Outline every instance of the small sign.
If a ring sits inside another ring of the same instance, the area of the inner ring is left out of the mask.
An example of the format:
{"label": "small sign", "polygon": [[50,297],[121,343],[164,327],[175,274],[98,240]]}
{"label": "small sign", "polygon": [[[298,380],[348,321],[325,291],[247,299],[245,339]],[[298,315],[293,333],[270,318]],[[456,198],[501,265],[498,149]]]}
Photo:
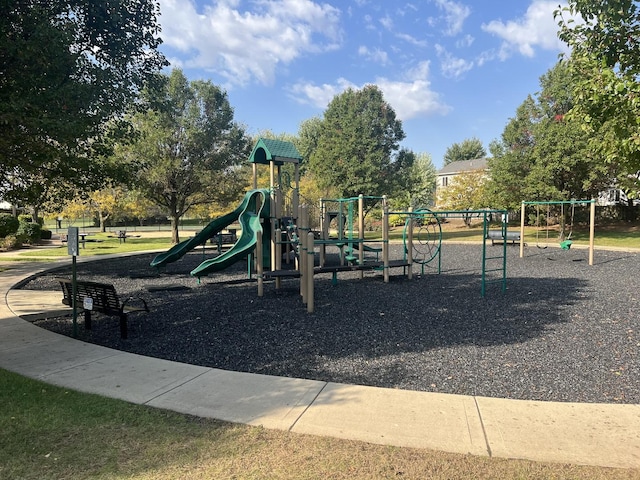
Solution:
{"label": "small sign", "polygon": [[79,227],[69,227],[68,229],[67,238],[68,254],[72,256],[79,256]]}
{"label": "small sign", "polygon": [[83,302],[83,306],[84,310],[93,310],[93,299],[90,297],[84,297]]}

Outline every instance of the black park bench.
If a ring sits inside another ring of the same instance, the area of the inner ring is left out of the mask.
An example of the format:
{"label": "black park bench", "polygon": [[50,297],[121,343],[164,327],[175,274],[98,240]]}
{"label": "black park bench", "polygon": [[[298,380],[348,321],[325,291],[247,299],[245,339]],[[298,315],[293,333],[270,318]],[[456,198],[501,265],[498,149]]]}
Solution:
{"label": "black park bench", "polygon": [[[126,339],[128,335],[128,328],[127,321],[129,313],[146,312],[150,311],[145,300],[139,297],[140,306],[131,306],[126,303],[134,299],[131,297],[122,303],[119,298],[114,286],[115,285],[89,281],[82,281],[78,280],[76,283],[76,307],[84,311],[84,322],[86,330],[91,330],[91,314],[93,310],[105,314],[119,317],[121,338]],[[62,303],[72,307],[73,289],[72,280],[64,278],[57,278],[62,288],[64,296]],[[86,302],[85,299],[92,299]]]}
{"label": "black park bench", "polygon": [[487,233],[487,239],[491,240],[492,246],[497,242],[512,242],[514,245],[517,241],[519,244],[521,240],[519,231],[507,231],[505,239],[502,230],[489,230]]}

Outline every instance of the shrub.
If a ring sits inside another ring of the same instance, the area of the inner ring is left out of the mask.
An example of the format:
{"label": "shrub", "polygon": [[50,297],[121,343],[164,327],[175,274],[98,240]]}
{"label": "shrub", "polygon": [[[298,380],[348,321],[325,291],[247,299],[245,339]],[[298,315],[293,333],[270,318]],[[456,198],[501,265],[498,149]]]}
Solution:
{"label": "shrub", "polygon": [[41,239],[41,235],[42,227],[38,223],[28,222],[20,222],[17,234],[18,238],[22,237],[24,239],[24,243],[31,244],[37,243]]}
{"label": "shrub", "polygon": [[50,240],[52,237],[52,231],[46,228],[42,228],[40,238],[43,240]]}
{"label": "shrub", "polygon": [[20,223],[17,218],[10,214],[0,214],[0,237],[5,237],[9,235],[15,235],[19,229]]}
{"label": "shrub", "polygon": [[16,235],[8,235],[3,238],[0,238],[0,248],[3,250],[11,250],[21,248],[22,244]]}

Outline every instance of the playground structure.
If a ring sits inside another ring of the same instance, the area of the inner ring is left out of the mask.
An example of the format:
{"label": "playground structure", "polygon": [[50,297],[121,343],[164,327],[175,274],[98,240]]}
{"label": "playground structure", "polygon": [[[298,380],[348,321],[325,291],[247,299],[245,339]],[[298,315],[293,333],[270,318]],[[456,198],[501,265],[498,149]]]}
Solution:
{"label": "playground structure", "polygon": [[[506,240],[499,256],[488,256],[486,247],[490,220],[496,215],[502,215],[503,220],[500,232],[503,239],[508,238],[505,210],[430,211],[426,209],[390,212],[386,197],[358,197],[322,200],[320,206],[320,232],[312,231],[308,205],[300,205],[299,188],[299,164],[301,156],[290,142],[259,138],[249,158],[253,168],[253,189],[246,193],[239,206],[227,214],[215,219],[193,237],[182,242],[152,259],[151,266],[160,267],[177,260],[196,248],[205,244],[232,224],[239,223],[243,232],[228,251],[204,261],[189,273],[199,279],[248,257],[249,276],[256,271],[259,297],[263,295],[265,278],[274,278],[276,290],[281,288],[281,280],[286,277],[300,278],[300,292],[309,312],[313,312],[314,274],[331,273],[336,284],[338,272],[357,271],[361,279],[365,270],[380,270],[385,283],[389,282],[390,268],[402,268],[405,275],[411,280],[415,264],[419,266],[423,275],[427,264],[437,259],[437,271],[441,273],[442,232],[440,218],[466,218],[473,215],[483,219],[482,282],[480,295],[485,296],[487,284],[500,281],[503,293],[506,289]],[[365,201],[380,203],[382,207],[382,238],[365,240]],[[391,260],[389,256],[390,230],[389,220],[391,215],[405,218],[402,258]],[[258,165],[269,165],[269,189],[258,189]],[[340,265],[326,265],[326,249],[333,246],[339,249]],[[286,164],[293,165],[293,186],[290,180],[283,181],[282,167]],[[330,223],[336,221],[335,236],[330,236]],[[375,261],[366,258],[364,253],[376,253]],[[499,278],[491,280],[486,274],[498,272]],[[315,265],[316,248],[320,253],[319,267]],[[496,260],[500,261],[498,267],[487,265]],[[283,256],[289,268],[282,269]],[[286,187],[291,195],[283,194]],[[382,247],[370,246],[375,242]]]}
{"label": "playground structure", "polygon": [[[536,206],[536,246],[539,248],[547,248],[549,241],[549,228],[550,210],[552,206],[560,205],[561,210],[561,217],[562,227],[560,233],[559,245],[561,249],[566,250],[570,249],[573,242],[571,236],[575,220],[575,207],[578,205],[589,205],[590,209],[589,222],[588,264],[593,265],[594,256],[595,234],[595,215],[596,199],[589,200],[551,201],[523,201],[521,204],[521,213],[520,238],[524,240],[524,233],[526,217],[526,206]],[[546,224],[546,242],[544,247],[540,246],[539,238],[540,220],[540,206],[547,206]],[[564,236],[564,227],[566,223],[564,216],[564,206],[569,206],[571,210],[571,229],[568,236]],[[524,241],[520,242],[520,258],[524,258]]]}
{"label": "playground structure", "polygon": [[[440,218],[460,218],[472,215],[482,218],[484,236],[482,255],[481,296],[485,296],[487,284],[500,283],[502,292],[506,292],[506,240],[498,255],[490,256],[486,247],[490,222],[497,214],[502,220],[500,232],[503,239],[508,238],[506,212],[502,210],[453,211],[433,211],[426,209],[402,211],[390,211],[385,197],[360,197],[321,200],[321,231],[314,233],[309,227],[308,209],[305,205],[299,207],[297,231],[297,268],[283,270],[277,259],[273,270],[266,270],[263,265],[258,265],[258,295],[262,297],[264,290],[263,279],[276,278],[276,289],[280,287],[279,280],[284,277],[300,278],[300,294],[309,314],[314,311],[314,278],[317,274],[332,273],[332,283],[337,284],[337,275],[341,272],[357,272],[362,279],[364,271],[381,270],[385,284],[389,282],[391,268],[403,268],[403,272],[410,280],[413,276],[414,265],[419,265],[424,275],[426,265],[437,259],[437,271],[441,274],[442,233]],[[382,205],[382,239],[365,239],[364,210],[365,199],[379,201]],[[405,218],[402,241],[403,258],[391,260],[389,253],[391,216],[400,216]],[[335,247],[339,249],[339,265],[326,265],[326,247]],[[335,236],[330,236],[329,224],[335,220]],[[364,258],[367,252],[376,254],[376,261]],[[320,252],[319,266],[316,266],[315,250]],[[370,243],[381,243],[381,248],[370,247]],[[498,278],[489,278],[491,272],[498,272]],[[327,209],[328,204],[337,205],[336,210]],[[255,257],[259,260],[263,257],[259,252]],[[276,229],[276,239],[281,237]],[[378,253],[383,255],[379,261]],[[493,265],[498,260],[498,266]]]}
{"label": "playground structure", "polygon": [[[192,271],[191,275],[199,278],[213,272],[222,270],[248,256],[250,270],[253,252],[257,250],[257,242],[264,242],[260,249],[263,253],[262,264],[270,266],[273,259],[278,257],[275,251],[275,231],[280,228],[284,218],[297,210],[299,182],[299,172],[298,167],[301,157],[291,142],[287,142],[260,138],[254,147],[249,159],[253,167],[253,189],[246,193],[240,205],[232,211],[212,221],[193,237],[175,245],[167,251],[156,256],[151,263],[152,267],[161,267],[178,260],[197,247],[202,246],[232,224],[239,223],[242,230],[241,235],[228,251],[214,258],[204,261]],[[294,167],[295,184],[288,204],[284,205],[282,198],[282,182],[281,167],[286,163],[292,163]],[[257,167],[260,163],[270,165],[270,189],[257,189]],[[295,222],[295,218],[288,217],[287,223]]]}

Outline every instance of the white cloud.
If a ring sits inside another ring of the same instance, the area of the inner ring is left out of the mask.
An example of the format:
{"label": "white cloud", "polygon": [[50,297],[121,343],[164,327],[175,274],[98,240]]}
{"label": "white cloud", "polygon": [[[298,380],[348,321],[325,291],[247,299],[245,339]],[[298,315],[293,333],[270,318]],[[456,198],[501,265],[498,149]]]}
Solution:
{"label": "white cloud", "polygon": [[335,84],[323,84],[318,86],[310,82],[300,82],[295,84],[290,90],[290,96],[299,103],[313,106],[320,109],[326,108],[330,101],[338,94],[343,92],[349,88],[358,89],[356,85],[343,78],[339,78]]}
{"label": "white cloud", "polygon": [[340,14],[338,9],[327,4],[319,4],[311,0],[256,0],[254,11],[240,11],[238,0],[211,0],[211,4],[197,11],[193,0],[160,0],[162,33],[163,40],[166,45],[182,53],[181,65],[187,68],[199,68],[215,72],[225,77],[230,85],[246,84],[255,81],[265,84],[272,84],[276,70],[308,52],[316,53],[337,48],[341,41]]}
{"label": "white cloud", "polygon": [[388,54],[384,51],[377,48],[372,50],[365,46],[360,46],[358,50],[358,54],[363,57],[369,60],[381,65],[385,65],[389,62]]}
{"label": "white cloud", "polygon": [[539,47],[548,50],[567,51],[566,45],[557,38],[558,27],[552,13],[560,7],[558,1],[534,0],[528,8],[524,17],[506,22],[495,20],[482,25],[482,29],[487,32],[496,35],[504,40],[500,48],[499,57],[504,60],[512,55],[515,50],[524,56],[531,57],[535,55],[535,49]]}
{"label": "white cloud", "polygon": [[387,15],[379,20],[379,21],[384,28],[390,31],[392,31],[393,27],[393,20]]}
{"label": "white cloud", "polygon": [[433,0],[436,4],[444,13],[441,19],[429,18],[429,24],[436,25],[441,21],[445,21],[444,33],[449,36],[455,36],[461,32],[464,23],[471,13],[471,9],[467,6],[451,0]]}
{"label": "white cloud", "polygon": [[474,43],[475,39],[474,37],[468,34],[462,38],[456,41],[455,45],[457,46],[455,47],[462,48],[469,47]]}
{"label": "white cloud", "polygon": [[[445,116],[452,108],[442,101],[439,94],[431,89],[429,78],[429,61],[421,62],[416,68],[406,71],[401,80],[393,80],[383,77],[376,78],[374,82],[367,82],[377,85],[383,93],[385,99],[394,109],[398,117],[403,120],[437,114]],[[362,88],[341,77],[334,85],[326,84],[319,86],[309,82],[301,82],[291,87],[291,96],[300,103],[312,105],[320,109],[325,109],[333,97],[349,88]]]}
{"label": "white cloud", "polygon": [[410,44],[420,47],[425,47],[429,44],[424,40],[420,40],[408,34],[402,33],[398,33],[397,32],[396,37]]}
{"label": "white cloud", "polygon": [[441,62],[441,69],[444,77],[449,78],[458,78],[468,71],[472,69],[474,65],[474,62],[455,57],[441,45],[437,44],[436,46],[436,52]]}

